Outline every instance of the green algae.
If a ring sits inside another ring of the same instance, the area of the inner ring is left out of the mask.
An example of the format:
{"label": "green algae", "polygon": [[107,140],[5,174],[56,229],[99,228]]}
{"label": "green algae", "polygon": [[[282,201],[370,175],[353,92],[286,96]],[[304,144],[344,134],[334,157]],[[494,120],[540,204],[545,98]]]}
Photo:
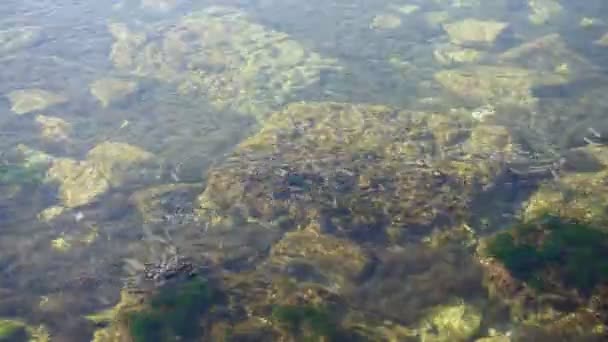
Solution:
{"label": "green algae", "polygon": [[27,336],[26,327],[22,322],[11,320],[0,320],[0,341],[23,341],[27,340]]}
{"label": "green algae", "polygon": [[487,253],[502,262],[513,276],[526,282],[532,287],[540,290],[549,287],[560,286],[576,289],[583,294],[588,294],[599,284],[608,280],[608,264],[607,257],[608,235],[594,227],[574,221],[570,221],[547,215],[536,221],[514,226],[511,231],[500,233],[491,240],[487,247]]}
{"label": "green algae", "polygon": [[178,340],[184,338],[192,338],[198,336],[200,332],[199,319],[212,305],[213,295],[211,288],[207,282],[199,277],[182,284],[163,288],[149,300],[149,305],[145,310],[131,312],[127,316],[127,325],[134,342]]}
{"label": "green algae", "polygon": [[28,184],[37,184],[41,183],[44,179],[45,170],[40,168],[30,167],[14,164],[0,164],[0,185],[17,184],[23,185]]}

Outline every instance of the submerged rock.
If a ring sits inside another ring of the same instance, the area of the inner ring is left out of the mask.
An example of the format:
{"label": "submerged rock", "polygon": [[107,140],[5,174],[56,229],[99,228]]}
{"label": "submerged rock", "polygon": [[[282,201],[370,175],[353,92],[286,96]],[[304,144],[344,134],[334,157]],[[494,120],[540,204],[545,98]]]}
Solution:
{"label": "submerged rock", "polygon": [[65,96],[41,89],[33,88],[31,89],[26,89],[11,91],[7,96],[12,105],[11,110],[17,114],[23,114],[35,111],[42,110],[51,106],[64,103],[68,100]]}
{"label": "submerged rock", "polygon": [[455,123],[435,126],[434,121],[441,115],[396,110],[382,106],[371,106],[336,103],[296,103],[275,114],[259,133],[244,141],[227,160],[210,171],[206,190],[198,199],[199,213],[211,222],[221,222],[226,218],[252,219],[277,229],[286,229],[316,225],[323,231],[369,240],[388,238],[386,230],[390,226],[391,236],[425,234],[426,229],[440,222],[447,224],[463,215],[467,200],[467,191],[459,180],[451,178],[441,167],[429,159],[431,151],[449,150],[456,141],[438,139],[453,128],[452,137],[463,130]]}
{"label": "submerged rock", "polygon": [[110,184],[101,171],[94,164],[87,161],[78,161],[66,158],[62,158],[54,161],[47,174],[47,178],[51,181],[56,181],[60,183],[59,190],[59,195],[63,204],[68,207],[75,207],[87,204],[91,202],[110,188]]}
{"label": "submerged rock", "polygon": [[151,175],[153,178],[158,170],[153,170],[159,166],[155,162],[154,155],[138,147],[124,143],[112,142],[105,142],[97,145],[88,152],[86,158],[87,162],[94,164],[101,174],[109,181],[110,185],[117,187],[124,184],[129,180],[137,180],[141,181],[147,177],[143,174],[146,170],[145,166],[151,166],[153,174]]}
{"label": "submerged rock", "polygon": [[476,66],[466,68],[443,70],[435,73],[435,79],[442,85],[459,96],[484,103],[515,105],[526,107],[536,104],[537,100],[534,96],[532,91],[533,87],[541,85],[556,85],[565,83],[567,79],[563,76],[550,73],[534,72],[523,68],[490,66]]}
{"label": "submerged rock", "polygon": [[90,93],[97,98],[103,107],[107,107],[113,103],[118,102],[123,100],[132,94],[137,90],[137,82],[114,78],[103,78],[93,82],[90,86]]}
{"label": "submerged rock", "polygon": [[492,44],[498,37],[508,26],[508,24],[504,22],[492,21],[487,21],[475,19],[467,19],[442,25],[449,37],[451,42],[458,45],[477,44]]}
{"label": "submerged rock", "polygon": [[515,63],[520,66],[533,70],[551,72],[555,72],[569,76],[579,77],[581,73],[588,74],[594,71],[592,64],[581,55],[570,49],[560,34],[555,33],[543,36],[510,49],[502,53],[498,57],[498,61],[509,63]]}
{"label": "submerged rock", "polygon": [[395,29],[401,26],[401,20],[399,16],[392,14],[379,14],[374,17],[370,25],[370,28],[378,30],[390,30]]}
{"label": "submerged rock", "polygon": [[426,318],[422,320],[418,329],[421,342],[438,342],[467,341],[477,333],[480,327],[482,318],[480,310],[473,306],[462,301],[455,304],[438,306],[430,310]]}
{"label": "submerged rock", "polygon": [[28,47],[36,44],[42,39],[42,31],[41,27],[29,26],[14,28],[4,30],[0,30],[0,55],[11,53]]}
{"label": "submerged rock", "polygon": [[48,140],[57,142],[70,140],[68,139],[72,129],[72,125],[68,122],[58,117],[47,116],[43,115],[37,115],[35,121],[39,125],[41,132],[42,138]]}
{"label": "submerged rock", "polygon": [[554,17],[562,12],[563,8],[559,1],[555,0],[528,0],[528,5],[530,9],[529,20],[534,24],[540,25],[546,23]]}
{"label": "submerged rock", "polygon": [[[435,337],[429,321],[436,320],[443,330],[442,335],[450,334],[450,323],[442,320],[449,313],[454,314],[457,324],[461,324],[463,318],[468,322],[466,334],[474,333],[479,326],[479,322],[471,319],[480,314],[475,310],[470,310],[469,306],[463,303],[441,307],[447,309],[442,314],[441,309],[433,311],[437,306],[449,303],[455,298],[483,293],[481,285],[482,271],[473,258],[462,247],[448,246],[432,248],[411,244],[399,249],[386,251],[378,255],[378,261],[374,270],[364,281],[351,291],[347,291],[345,296],[352,305],[363,310],[374,313],[388,320],[414,328],[422,322],[427,322],[423,329],[430,341]],[[453,341],[461,341],[466,339],[453,338]]]}
{"label": "submerged rock", "polygon": [[138,76],[154,78],[177,85],[179,93],[206,96],[213,106],[222,109],[231,109],[261,118],[287,101],[292,93],[318,82],[321,71],[339,69],[337,62],[310,51],[284,33],[271,30],[253,22],[244,12],[228,7],[212,7],[183,17],[177,23],[153,29],[155,40],[143,33],[135,33],[123,24],[112,24],[110,29],[115,39],[110,58],[119,70]]}
{"label": "submerged rock", "polygon": [[449,65],[469,63],[474,63],[478,61],[483,57],[484,53],[479,50],[469,48],[465,48],[450,44],[451,45],[442,46],[435,49],[433,55],[436,61],[443,65]]}
{"label": "submerged rock", "polygon": [[90,203],[106,192],[113,186],[118,187],[132,181],[140,182],[146,179],[146,166],[148,162],[153,162],[153,155],[137,147],[122,143],[105,142],[96,146],[88,152],[87,159],[80,161],[64,158],[59,158],[53,161],[52,165],[47,173],[47,180],[59,183],[59,194],[63,204],[68,207],[76,207]]}

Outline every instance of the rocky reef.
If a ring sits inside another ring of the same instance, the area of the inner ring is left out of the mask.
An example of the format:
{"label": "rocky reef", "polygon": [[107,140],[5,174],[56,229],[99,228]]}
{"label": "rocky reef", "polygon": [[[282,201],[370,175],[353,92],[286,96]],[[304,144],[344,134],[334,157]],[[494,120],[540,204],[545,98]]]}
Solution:
{"label": "rocky reef", "polygon": [[[467,139],[477,139],[484,135],[480,129],[472,131],[466,127],[472,123],[435,114],[395,110],[389,107],[330,103],[296,103],[271,116],[269,121],[259,133],[244,141],[227,160],[210,171],[206,190],[198,199],[199,214],[212,225],[229,219],[235,222],[255,222],[272,229],[302,229],[311,226],[320,232],[369,241],[415,239],[430,233],[432,228],[448,227],[465,218],[468,200],[480,183],[486,182],[502,172],[503,161],[499,158],[477,163],[479,156],[497,151],[487,146],[503,142],[493,139],[467,143]],[[504,151],[504,158],[509,158],[508,138],[505,145],[494,147]],[[475,147],[468,152],[460,149],[467,146]]]}

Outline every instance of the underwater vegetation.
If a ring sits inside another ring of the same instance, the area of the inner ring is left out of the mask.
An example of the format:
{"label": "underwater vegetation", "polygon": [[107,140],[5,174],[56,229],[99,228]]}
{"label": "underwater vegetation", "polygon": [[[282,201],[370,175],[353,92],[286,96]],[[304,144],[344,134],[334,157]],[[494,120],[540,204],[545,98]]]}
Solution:
{"label": "underwater vegetation", "polygon": [[333,340],[337,334],[337,327],[330,314],[326,308],[320,306],[306,305],[281,305],[273,307],[272,318],[278,324],[287,328],[290,332],[296,336],[300,336],[306,341]]}
{"label": "underwater vegetation", "polygon": [[212,305],[214,296],[211,287],[204,279],[198,277],[181,284],[163,288],[149,299],[147,307],[143,310],[127,313],[126,322],[133,342],[156,341],[167,341],[188,339],[199,336],[200,330],[199,319]]}
{"label": "underwater vegetation", "polygon": [[44,180],[45,174],[45,170],[40,168],[31,167],[27,167],[15,164],[6,164],[0,163],[0,185],[17,184],[36,184],[40,183]]}
{"label": "underwater vegetation", "polygon": [[598,285],[608,280],[608,234],[594,227],[576,221],[563,219],[555,216],[545,215],[539,219],[526,223],[516,225],[508,231],[496,235],[487,245],[487,253],[502,263],[513,276],[525,282],[533,288],[542,289],[555,286],[578,290],[582,295],[588,295]]}

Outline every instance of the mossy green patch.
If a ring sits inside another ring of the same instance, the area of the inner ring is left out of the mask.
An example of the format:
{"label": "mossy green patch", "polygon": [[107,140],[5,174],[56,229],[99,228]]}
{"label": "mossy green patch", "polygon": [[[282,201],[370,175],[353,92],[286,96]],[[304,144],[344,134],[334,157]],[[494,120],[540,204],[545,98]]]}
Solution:
{"label": "mossy green patch", "polygon": [[512,275],[526,282],[533,287],[538,289],[555,285],[578,289],[583,294],[588,294],[599,284],[608,280],[608,235],[595,227],[590,226],[574,221],[569,221],[553,216],[544,216],[538,220],[528,223],[515,225],[510,231],[501,233],[494,237],[488,244],[487,253],[502,262]]}
{"label": "mossy green patch", "polygon": [[331,340],[337,333],[337,326],[326,308],[308,305],[286,305],[282,306],[274,306],[272,313],[272,317],[275,322],[288,328],[291,332],[307,341],[316,341],[322,338],[327,338]]}
{"label": "mossy green patch", "polygon": [[0,320],[0,341],[26,341],[27,337],[26,326],[21,322],[13,320]]}
{"label": "mossy green patch", "polygon": [[188,282],[163,288],[149,300],[147,308],[143,310],[129,313],[127,319],[130,333],[134,342],[147,341],[170,341],[197,337],[200,332],[200,317],[213,305],[213,294],[210,286],[204,279],[194,278]]}

